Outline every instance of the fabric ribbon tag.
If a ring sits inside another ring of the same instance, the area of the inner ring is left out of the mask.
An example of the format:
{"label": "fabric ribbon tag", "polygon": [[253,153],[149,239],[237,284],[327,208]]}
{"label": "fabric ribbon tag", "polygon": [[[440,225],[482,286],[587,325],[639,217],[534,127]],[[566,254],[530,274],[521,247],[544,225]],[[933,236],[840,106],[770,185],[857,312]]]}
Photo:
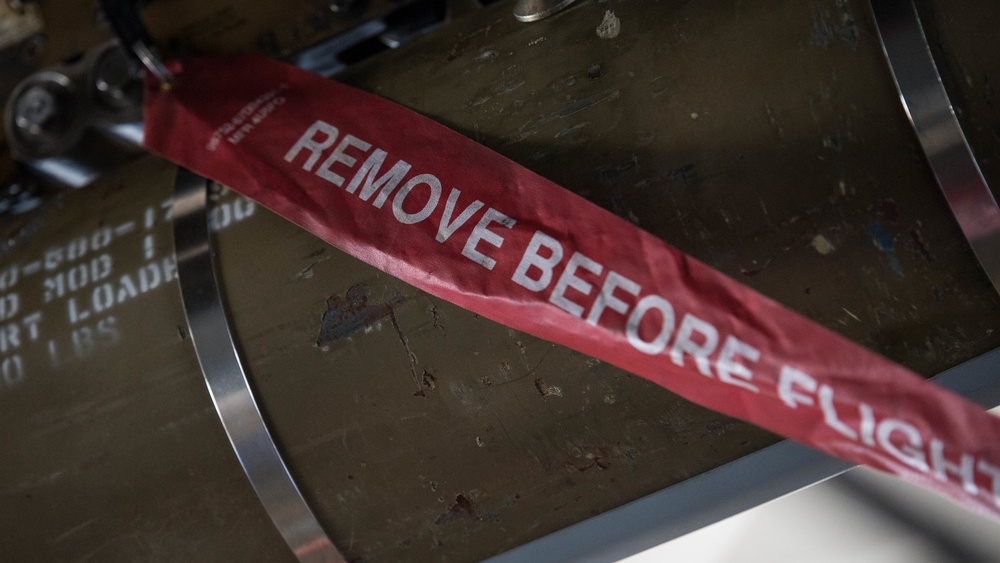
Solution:
{"label": "fabric ribbon tag", "polygon": [[150,80],[145,97],[145,146],[171,161],[231,187],[338,248],[422,290],[508,326],[569,347],[642,376],[698,404],[744,420],[852,462],[870,465],[946,494],[979,513],[1000,517],[1000,421],[966,400],[780,306],[625,221],[440,124],[386,100],[265,57],[238,55],[197,58],[174,64],[179,77],[175,88],[164,91]]}

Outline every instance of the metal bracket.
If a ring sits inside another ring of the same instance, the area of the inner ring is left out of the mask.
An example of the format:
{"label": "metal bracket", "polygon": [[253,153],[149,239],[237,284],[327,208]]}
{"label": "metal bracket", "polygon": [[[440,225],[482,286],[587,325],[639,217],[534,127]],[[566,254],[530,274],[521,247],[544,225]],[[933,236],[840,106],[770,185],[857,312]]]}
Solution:
{"label": "metal bracket", "polygon": [[208,222],[208,180],[179,167],[175,187],[173,210],[177,272],[192,341],[209,391],[217,412],[239,462],[270,518],[300,562],[307,563],[341,563],[346,562],[324,531],[297,487],[274,442],[261,415],[243,368],[228,321],[217,277]]}
{"label": "metal bracket", "polygon": [[[851,464],[790,440],[786,440],[574,525],[555,532],[489,559],[485,563],[519,563],[525,561],[536,563],[611,563],[674,539],[749,509],[844,473],[851,468]],[[1000,406],[1000,380],[996,376],[996,367],[1000,362],[1000,347],[931,378],[935,383],[986,408]]]}

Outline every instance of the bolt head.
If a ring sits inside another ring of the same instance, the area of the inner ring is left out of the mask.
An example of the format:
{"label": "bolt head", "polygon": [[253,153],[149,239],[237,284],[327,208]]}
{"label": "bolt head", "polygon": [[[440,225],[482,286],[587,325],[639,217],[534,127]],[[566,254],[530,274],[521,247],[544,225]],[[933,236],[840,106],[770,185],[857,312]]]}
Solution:
{"label": "bolt head", "polygon": [[29,77],[17,87],[5,112],[5,127],[13,151],[26,158],[37,158],[63,152],[67,143],[73,139],[78,120],[79,106],[72,82],[62,74],[45,71]]}
{"label": "bolt head", "polygon": [[54,93],[42,85],[35,85],[26,89],[15,103],[15,122],[18,128],[31,135],[38,136],[50,131],[59,118],[61,113],[59,101]]}
{"label": "bolt head", "polygon": [[354,4],[354,0],[330,0],[329,5],[330,10],[335,13],[340,14],[344,14],[351,10]]}

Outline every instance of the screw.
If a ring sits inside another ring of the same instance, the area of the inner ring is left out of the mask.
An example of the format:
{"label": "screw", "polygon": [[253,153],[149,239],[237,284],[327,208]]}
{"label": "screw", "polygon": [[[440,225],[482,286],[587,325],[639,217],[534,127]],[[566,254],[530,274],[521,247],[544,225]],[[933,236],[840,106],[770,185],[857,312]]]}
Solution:
{"label": "screw", "polygon": [[19,171],[15,171],[5,180],[0,185],[0,215],[7,213],[20,213],[36,207],[40,201],[36,196],[38,185],[37,180]]}
{"label": "screw", "polygon": [[138,69],[134,68],[125,54],[121,49],[115,48],[107,51],[99,57],[94,66],[94,86],[101,101],[115,108],[120,108],[138,103],[140,94]]}
{"label": "screw", "polygon": [[32,136],[39,136],[52,132],[53,127],[60,116],[59,104],[54,93],[42,85],[36,84],[26,89],[15,103],[15,123],[19,129]]}
{"label": "screw", "polygon": [[339,14],[343,14],[347,12],[352,8],[354,4],[354,0],[330,0],[329,5],[329,9],[333,12]]}
{"label": "screw", "polygon": [[23,61],[28,64],[33,65],[44,49],[46,41],[45,35],[37,33],[24,40],[21,46],[21,56]]}

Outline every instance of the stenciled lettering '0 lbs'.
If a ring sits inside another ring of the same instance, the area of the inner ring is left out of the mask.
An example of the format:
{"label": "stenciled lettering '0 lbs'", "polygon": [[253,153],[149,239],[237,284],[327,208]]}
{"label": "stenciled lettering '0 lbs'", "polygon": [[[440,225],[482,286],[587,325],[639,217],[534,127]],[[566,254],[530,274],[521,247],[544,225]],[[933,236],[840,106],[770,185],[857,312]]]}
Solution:
{"label": "stenciled lettering '0 lbs'", "polygon": [[[429,115],[637,224],[716,268],[852,339],[928,376],[997,347],[997,295],[981,272],[921,155],[884,60],[867,2],[581,3],[556,17],[530,26],[514,21],[505,5],[474,14],[429,38],[356,67],[340,78]],[[425,295],[334,250],[231,193],[216,194],[212,222],[232,322],[262,409],[299,486],[336,545],[349,559],[480,560],[741,457],[776,441],[771,435],[688,404],[652,384],[573,352],[501,327]],[[4,220],[0,284],[0,445],[7,454],[0,468],[0,510],[11,524],[0,531],[1,549],[24,560],[102,559],[291,560],[241,472],[210,403],[190,341],[177,286],[169,208],[175,169],[149,157],[107,174],[87,189],[64,193],[34,212]],[[997,9],[938,2],[920,6],[938,62],[987,177],[1000,184],[992,127],[998,123],[990,81],[1000,64],[987,39],[1000,20]],[[596,31],[610,9],[621,27],[614,37]]]}

